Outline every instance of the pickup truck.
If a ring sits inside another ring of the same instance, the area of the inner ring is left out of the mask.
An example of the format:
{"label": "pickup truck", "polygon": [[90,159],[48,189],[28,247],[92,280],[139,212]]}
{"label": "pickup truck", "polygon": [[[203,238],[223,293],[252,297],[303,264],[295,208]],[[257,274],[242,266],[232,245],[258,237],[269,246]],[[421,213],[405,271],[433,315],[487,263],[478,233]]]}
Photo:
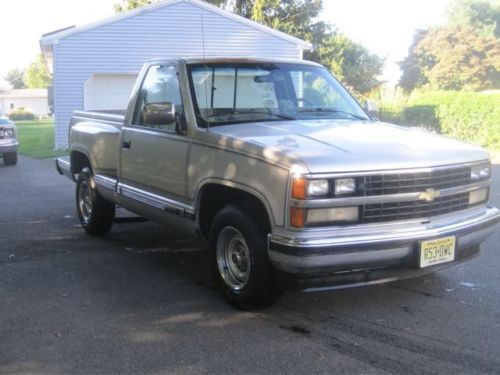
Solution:
{"label": "pickup truck", "polygon": [[6,117],[0,116],[0,155],[3,159],[4,165],[16,165],[18,157],[17,156],[18,145],[16,128],[15,123],[11,121]]}
{"label": "pickup truck", "polygon": [[99,235],[108,232],[114,222],[116,204],[150,220],[207,240],[213,270],[222,294],[234,306],[241,309],[254,309],[272,303],[289,283],[303,291],[316,291],[373,284],[420,276],[467,260],[479,253],[479,244],[495,231],[500,219],[500,211],[488,204],[492,169],[489,154],[481,148],[427,132],[379,122],[351,96],[325,68],[315,63],[299,60],[192,58],[148,61],[139,75],[126,111],[90,111],[73,113],[69,133],[70,157],[56,159],[57,171],[76,181],[76,207],[82,227],[90,234]]}

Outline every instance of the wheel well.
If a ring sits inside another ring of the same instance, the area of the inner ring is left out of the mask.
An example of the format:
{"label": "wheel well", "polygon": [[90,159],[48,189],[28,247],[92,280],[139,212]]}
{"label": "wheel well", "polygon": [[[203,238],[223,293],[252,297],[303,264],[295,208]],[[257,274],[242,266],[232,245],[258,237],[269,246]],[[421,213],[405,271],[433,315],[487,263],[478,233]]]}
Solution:
{"label": "wheel well", "polygon": [[208,184],[201,190],[199,209],[199,223],[201,232],[206,238],[208,236],[211,224],[214,217],[222,208],[230,204],[243,209],[253,217],[257,219],[256,222],[264,233],[270,233],[271,229],[270,219],[266,209],[262,202],[255,196],[239,189],[216,184]]}
{"label": "wheel well", "polygon": [[83,168],[88,167],[92,169],[90,161],[86,155],[80,152],[71,152],[70,160],[71,170],[73,174],[76,174],[80,172]]}

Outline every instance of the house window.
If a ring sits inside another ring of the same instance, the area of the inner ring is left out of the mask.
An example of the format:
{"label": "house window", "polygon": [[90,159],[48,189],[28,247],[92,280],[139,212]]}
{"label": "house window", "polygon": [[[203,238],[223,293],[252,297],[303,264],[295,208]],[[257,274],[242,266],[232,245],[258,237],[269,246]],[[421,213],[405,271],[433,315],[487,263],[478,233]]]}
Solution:
{"label": "house window", "polygon": [[14,103],[10,103],[9,106],[10,110],[13,110],[15,108],[15,104]]}

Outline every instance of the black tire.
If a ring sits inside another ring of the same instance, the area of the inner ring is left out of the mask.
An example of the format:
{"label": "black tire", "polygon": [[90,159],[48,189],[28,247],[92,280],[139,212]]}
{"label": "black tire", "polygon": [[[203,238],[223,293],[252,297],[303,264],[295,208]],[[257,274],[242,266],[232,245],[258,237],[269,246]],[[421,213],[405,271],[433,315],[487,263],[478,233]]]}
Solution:
{"label": "black tire", "polygon": [[17,152],[8,152],[10,153],[5,153],[3,154],[4,164],[7,165],[16,165],[18,160]]}
{"label": "black tire", "polygon": [[212,267],[216,281],[223,295],[232,306],[245,311],[258,309],[272,304],[279,298],[280,292],[275,276],[275,271],[269,260],[266,249],[265,233],[259,227],[251,216],[241,209],[234,206],[227,206],[216,214],[211,226],[209,237]]}
{"label": "black tire", "polygon": [[89,168],[84,168],[79,174],[76,187],[76,205],[80,223],[86,232],[93,235],[101,235],[107,233],[111,228],[113,224],[115,215],[115,204],[102,198],[95,187],[92,174]]}

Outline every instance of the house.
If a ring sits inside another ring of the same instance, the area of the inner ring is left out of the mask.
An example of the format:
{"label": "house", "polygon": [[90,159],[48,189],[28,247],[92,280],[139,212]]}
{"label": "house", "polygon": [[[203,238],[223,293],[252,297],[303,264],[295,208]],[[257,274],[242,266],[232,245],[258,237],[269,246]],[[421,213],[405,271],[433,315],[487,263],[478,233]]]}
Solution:
{"label": "house", "polygon": [[36,117],[45,117],[49,115],[48,94],[47,89],[14,89],[9,91],[0,92],[0,113],[7,114],[18,108],[24,108],[30,112],[34,113]]}
{"label": "house", "polygon": [[312,48],[308,43],[199,0],[164,0],[145,7],[136,9],[89,25],[69,28],[43,35],[40,42],[43,53],[53,73],[54,83],[54,103],[56,127],[55,142],[57,148],[66,148],[69,121],[74,110],[111,109],[125,108],[136,77],[146,59],[203,56],[302,58],[303,51]]}

